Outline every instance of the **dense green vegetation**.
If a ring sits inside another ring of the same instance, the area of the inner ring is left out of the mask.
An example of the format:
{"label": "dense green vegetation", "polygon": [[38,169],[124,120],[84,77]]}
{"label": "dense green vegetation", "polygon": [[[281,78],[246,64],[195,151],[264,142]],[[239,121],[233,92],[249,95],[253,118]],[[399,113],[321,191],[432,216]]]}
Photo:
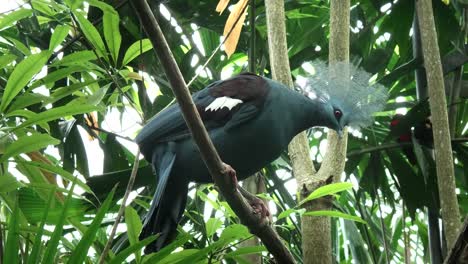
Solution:
{"label": "dense green vegetation", "polygon": [[[173,101],[174,97],[150,43],[145,37],[129,1],[75,1],[33,0],[0,16],[0,250],[3,263],[97,263],[107,242],[135,160],[135,145],[130,141],[145,122]],[[441,232],[427,221],[440,217],[435,166],[429,145],[424,141],[397,142],[400,136],[424,121],[429,114],[427,101],[417,99],[415,70],[422,68],[422,58],[413,56],[412,31],[414,2],[406,0],[352,0],[351,19],[351,62],[374,75],[373,80],[387,86],[390,96],[384,112],[376,114],[375,125],[350,134],[345,172],[341,180],[355,184],[337,195],[332,231],[334,259],[340,263],[426,263],[430,261],[429,230]],[[141,250],[154,237],[139,241],[141,219],[149,205],[156,180],[148,163],[141,159],[132,195],[106,262],[121,263],[126,259],[135,263],[175,263],[181,261],[208,263],[221,261],[245,263],[244,254],[262,252],[265,258],[269,257],[263,246],[242,247],[241,242],[252,237],[211,185],[193,185],[178,239],[170,246],[155,254],[143,256]],[[172,0],[160,5],[157,0],[151,3],[182,73],[191,91],[197,91],[211,82],[250,69],[261,75],[270,76],[264,2],[256,0],[255,25],[245,21],[235,53],[229,57],[217,50],[229,12],[220,15],[214,11],[218,1],[186,1]],[[451,113],[455,169],[461,215],[466,215],[468,208],[468,146],[466,142],[468,115],[466,76],[463,66],[466,60],[466,6],[463,1],[452,0],[449,4],[437,0],[433,2],[449,104],[458,106]],[[328,55],[329,1],[313,0],[301,1],[285,0],[290,65],[294,78],[309,74],[315,60],[326,61]],[[302,259],[300,223],[298,219],[304,212],[299,208],[289,159],[286,152],[282,157],[262,170],[268,190],[260,196],[269,200],[275,226],[299,263]],[[320,128],[309,132],[311,155],[317,165],[321,162],[325,134]],[[408,113],[396,128],[390,129],[392,118],[397,113]],[[252,50],[255,55],[249,69],[248,55]],[[456,85],[461,85],[461,93],[453,92]],[[255,36],[254,45],[249,41]]]}

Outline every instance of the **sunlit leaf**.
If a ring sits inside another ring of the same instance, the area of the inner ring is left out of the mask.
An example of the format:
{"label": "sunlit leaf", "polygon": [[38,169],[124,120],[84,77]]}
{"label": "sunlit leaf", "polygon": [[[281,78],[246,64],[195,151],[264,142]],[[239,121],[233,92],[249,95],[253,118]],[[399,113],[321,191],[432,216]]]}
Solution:
{"label": "sunlit leaf", "polygon": [[323,211],[312,211],[306,212],[302,215],[305,216],[321,216],[336,217],[354,221],[366,224],[366,222],[361,218],[360,217],[347,214],[341,212],[335,211],[321,210]]}
{"label": "sunlit leaf", "polygon": [[51,51],[53,51],[56,47],[62,43],[68,34],[70,30],[70,27],[67,25],[60,25],[55,28],[50,40],[49,49]]}
{"label": "sunlit leaf", "polygon": [[351,183],[345,182],[341,182],[339,183],[334,183],[323,186],[317,189],[310,194],[304,199],[300,202],[300,206],[301,205],[307,202],[321,197],[334,194],[343,191],[351,189],[354,185]]}
{"label": "sunlit leaf", "polygon": [[47,61],[50,55],[50,51],[43,51],[43,52],[36,54],[31,55],[20,62],[15,68],[9,78],[6,85],[1,102],[0,107],[0,111],[4,112],[13,99],[24,87],[33,77],[36,74],[40,71]]}
{"label": "sunlit leaf", "polygon": [[104,43],[98,31],[91,22],[88,21],[83,15],[78,12],[73,13],[76,17],[80,26],[80,28],[88,41],[92,44],[96,51],[99,56],[105,58],[106,51]]}
{"label": "sunlit leaf", "polygon": [[151,49],[152,49],[152,45],[149,39],[142,39],[144,40],[139,40],[132,44],[127,50],[124,56],[124,58],[122,62],[122,66],[125,66],[134,59],[140,55]]}
{"label": "sunlit leaf", "polygon": [[5,15],[0,16],[0,30],[2,30],[13,25],[13,23],[17,22],[17,21],[30,16],[32,15],[33,11],[30,9],[21,8],[21,9],[11,12]]}
{"label": "sunlit leaf", "polygon": [[0,163],[5,161],[9,158],[24,153],[26,153],[42,149],[50,145],[55,145],[60,143],[60,141],[54,138],[47,134],[32,134],[34,135],[20,137],[15,141],[6,147],[4,154],[0,158]]}
{"label": "sunlit leaf", "polygon": [[220,219],[216,218],[210,218],[206,223],[206,232],[208,237],[212,237],[216,232],[222,225],[223,223]]}

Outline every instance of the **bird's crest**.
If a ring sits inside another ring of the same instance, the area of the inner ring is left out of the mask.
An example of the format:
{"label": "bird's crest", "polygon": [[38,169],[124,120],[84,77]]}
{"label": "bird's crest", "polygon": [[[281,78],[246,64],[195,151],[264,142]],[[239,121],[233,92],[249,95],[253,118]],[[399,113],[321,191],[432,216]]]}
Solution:
{"label": "bird's crest", "polygon": [[[323,62],[313,62],[314,73],[306,78],[302,85],[298,84],[301,89],[311,98],[315,98],[323,102],[328,103],[340,108],[346,115],[346,125],[356,128],[365,127],[373,123],[373,114],[382,110],[388,97],[387,89],[381,84],[370,82],[371,75],[363,70],[351,64],[339,62],[333,66],[333,73],[330,69],[330,67]],[[344,77],[349,75],[349,78]]]}

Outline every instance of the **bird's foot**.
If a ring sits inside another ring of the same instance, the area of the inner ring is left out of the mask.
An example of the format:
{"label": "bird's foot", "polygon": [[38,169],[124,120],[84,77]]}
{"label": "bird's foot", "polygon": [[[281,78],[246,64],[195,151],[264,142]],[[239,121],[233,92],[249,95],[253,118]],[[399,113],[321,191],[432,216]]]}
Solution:
{"label": "bird's foot", "polygon": [[231,184],[233,185],[233,189],[235,193],[238,189],[238,182],[236,174],[236,171],[229,165],[225,163],[223,163],[224,167],[224,171],[225,175],[227,173],[231,179]]}
{"label": "bird's foot", "polygon": [[244,189],[245,188],[240,187],[239,190],[244,197],[252,208],[254,214],[260,214],[262,219],[266,217],[270,217],[270,214],[269,209],[265,201],[261,199]]}
{"label": "bird's foot", "polygon": [[269,209],[266,203],[261,199],[257,197],[256,197],[253,199],[249,200],[249,203],[253,210],[254,215],[255,214],[259,214],[260,215],[262,219],[266,217],[270,217],[270,214]]}

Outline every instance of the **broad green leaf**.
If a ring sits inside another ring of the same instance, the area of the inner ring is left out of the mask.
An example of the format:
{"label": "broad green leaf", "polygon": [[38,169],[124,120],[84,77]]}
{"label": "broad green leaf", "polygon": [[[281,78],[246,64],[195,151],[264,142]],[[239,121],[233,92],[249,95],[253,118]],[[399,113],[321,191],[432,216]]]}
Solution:
{"label": "broad green leaf", "polygon": [[177,236],[176,240],[171,243],[163,248],[159,251],[155,253],[145,257],[142,262],[146,264],[160,263],[158,261],[164,259],[168,256],[177,248],[183,245],[190,239],[190,235],[186,234],[187,233],[182,233]]}
{"label": "broad green leaf", "polygon": [[55,82],[64,78],[67,77],[73,73],[83,71],[87,69],[81,65],[72,65],[72,66],[60,69],[52,72],[48,74],[42,78],[37,80],[31,84],[30,88],[32,89],[40,86]]}
{"label": "broad green leaf", "polygon": [[55,192],[55,188],[53,188],[50,192],[50,194],[47,202],[46,209],[44,210],[42,219],[34,240],[33,247],[30,254],[28,258],[28,264],[34,264],[39,263],[39,257],[40,249],[42,245],[42,236],[44,232],[44,228],[47,218],[49,211],[50,206],[51,208],[52,201],[54,197]]}
{"label": "broad green leaf", "polygon": [[294,213],[298,213],[301,214],[306,210],[304,209],[297,209],[291,208],[289,209],[288,209],[282,212],[278,215],[277,220],[279,220],[285,218]]}
{"label": "broad green leaf", "polygon": [[15,177],[8,172],[6,172],[6,173],[0,176],[1,177],[0,184],[0,193],[3,193],[10,192],[16,189],[21,186],[21,185]]}
{"label": "broad green leaf", "polygon": [[306,212],[302,215],[305,216],[324,216],[341,218],[358,222],[365,224],[367,224],[366,221],[365,221],[361,218],[360,217],[347,214],[341,212],[335,211],[321,210],[323,211],[312,211]]}
{"label": "broad green leaf", "polygon": [[116,64],[117,60],[121,43],[121,36],[119,28],[120,19],[118,14],[111,5],[107,4],[107,3],[95,0],[88,0],[89,4],[93,6],[97,7],[102,10],[104,14],[103,17],[103,31],[107,46],[109,48],[112,58]]}
{"label": "broad green leaf", "polygon": [[0,17],[0,30],[2,30],[13,25],[16,22],[24,18],[32,16],[32,12],[33,13],[31,9],[26,9],[22,8],[20,9],[7,14]]}
{"label": "broad green leaf", "polygon": [[47,111],[39,113],[32,118],[28,119],[19,126],[13,129],[13,131],[18,129],[39,123],[43,122],[47,122],[53,120],[63,117],[80,114],[87,113],[98,110],[101,108],[91,105],[80,105],[70,104],[72,105],[67,105],[59,107],[53,108]]}
{"label": "broad green leaf", "polygon": [[101,57],[107,58],[104,56],[106,53],[105,46],[103,41],[98,31],[91,22],[86,19],[83,15],[78,12],[73,12],[76,17],[80,26],[80,28],[88,41],[91,43],[96,50],[97,54]]}
{"label": "broad green leaf", "polygon": [[71,204],[73,192],[75,185],[74,181],[67,196],[62,210],[61,215],[56,224],[52,235],[50,239],[47,243],[47,246],[44,253],[41,263],[54,263],[54,258],[58,251],[58,246],[59,242],[63,235],[63,227],[67,218],[67,213],[68,209]]}
{"label": "broad green leaf", "polygon": [[17,58],[17,56],[12,54],[2,54],[4,55],[0,56],[0,68],[4,68],[5,67],[12,62]]}
{"label": "broad green leaf", "polygon": [[[194,258],[193,260],[194,255],[201,251],[200,249],[184,249],[184,250],[177,252],[175,252],[164,258],[159,261],[158,260],[158,264],[175,264],[190,263],[194,263]],[[186,260],[190,259],[190,261]]]}
{"label": "broad green leaf", "polygon": [[19,161],[15,161],[19,164],[23,164],[27,166],[33,166],[39,168],[39,169],[48,171],[58,175],[65,179],[69,181],[75,181],[77,185],[84,189],[86,192],[90,193],[92,192],[88,185],[80,180],[79,178],[75,180],[75,176],[67,171],[58,166],[45,163],[41,162],[32,161],[28,161],[27,163]]}
{"label": "broad green leaf", "polygon": [[19,204],[16,198],[15,204],[12,209],[12,212],[9,219],[8,224],[8,233],[4,249],[3,263],[19,263],[19,236],[20,238],[19,229]]}
{"label": "broad green leaf", "polygon": [[50,40],[49,50],[52,51],[59,45],[63,42],[67,35],[68,35],[70,28],[68,25],[59,25],[55,28]]}
{"label": "broad green leaf", "polygon": [[262,245],[260,245],[258,246],[244,247],[238,248],[234,251],[228,253],[224,255],[227,258],[231,258],[237,256],[244,255],[248,254],[259,253],[267,251],[266,247]]}
{"label": "broad green leaf", "polygon": [[50,55],[50,51],[43,51],[43,52],[36,54],[31,55],[20,62],[15,68],[9,78],[6,85],[1,102],[0,107],[0,111],[4,112],[13,99],[24,87],[33,77],[36,74],[41,70],[47,61]]}
{"label": "broad green leaf", "polygon": [[81,65],[85,62],[96,59],[96,56],[94,52],[90,50],[85,50],[81,51],[77,51],[63,57],[61,60],[57,60],[53,62],[51,66],[60,66]]}
{"label": "broad green leaf", "polygon": [[154,241],[157,237],[158,236],[151,236],[147,238],[146,238],[141,241],[139,241],[136,243],[123,250],[108,262],[108,264],[116,264],[125,263],[125,260],[133,253],[139,253],[143,247],[149,244]]}
{"label": "broad green leaf", "polygon": [[112,199],[115,192],[115,187],[114,187],[96,214],[92,222],[86,231],[73,251],[70,257],[69,264],[79,264],[84,263],[88,253],[89,249],[96,238],[99,228],[101,228],[101,224],[112,203]]}
{"label": "broad green leaf", "polygon": [[23,136],[18,138],[17,140],[7,147],[2,157],[0,157],[0,163],[5,161],[9,158],[23,153],[26,153],[42,149],[50,145],[55,145],[60,143],[60,141],[54,138],[47,134],[34,134],[30,136]]}
{"label": "broad green leaf", "polygon": [[13,45],[12,46],[26,56],[30,56],[32,54],[30,49],[24,44],[20,41],[12,37],[4,37],[9,41],[13,43]]}
{"label": "broad green leaf", "polygon": [[127,232],[130,243],[132,245],[136,244],[139,240],[139,235],[142,229],[142,224],[139,216],[135,209],[134,210],[131,206],[127,206],[125,209],[125,220],[127,228]]}
{"label": "broad green leaf", "polygon": [[53,103],[82,89],[86,86],[97,83],[97,80],[92,80],[90,81],[80,82],[67,86],[58,88],[44,101],[44,105],[48,104]]}
{"label": "broad green leaf", "polygon": [[128,48],[125,54],[124,58],[122,62],[122,66],[125,66],[134,59],[152,48],[152,45],[149,39],[144,39],[135,42]]}
{"label": "broad green leaf", "polygon": [[223,223],[220,219],[216,218],[210,218],[206,223],[206,232],[208,237],[212,237],[216,232],[222,225]]}
{"label": "broad green leaf", "polygon": [[220,237],[220,240],[224,240],[225,244],[229,243],[235,240],[244,239],[250,236],[252,236],[251,235],[246,226],[239,224],[233,224],[228,226],[223,230],[223,231]]}
{"label": "broad green leaf", "polygon": [[301,201],[299,205],[301,205],[309,201],[325,196],[334,194],[342,191],[351,189],[354,185],[351,183],[345,182],[342,182],[338,183],[334,183],[323,186],[319,188],[314,191],[307,197],[303,200]]}
{"label": "broad green leaf", "polygon": [[121,42],[121,36],[119,26],[120,19],[118,15],[113,13],[105,12],[103,19],[104,35],[108,47],[115,64],[117,63]]}

